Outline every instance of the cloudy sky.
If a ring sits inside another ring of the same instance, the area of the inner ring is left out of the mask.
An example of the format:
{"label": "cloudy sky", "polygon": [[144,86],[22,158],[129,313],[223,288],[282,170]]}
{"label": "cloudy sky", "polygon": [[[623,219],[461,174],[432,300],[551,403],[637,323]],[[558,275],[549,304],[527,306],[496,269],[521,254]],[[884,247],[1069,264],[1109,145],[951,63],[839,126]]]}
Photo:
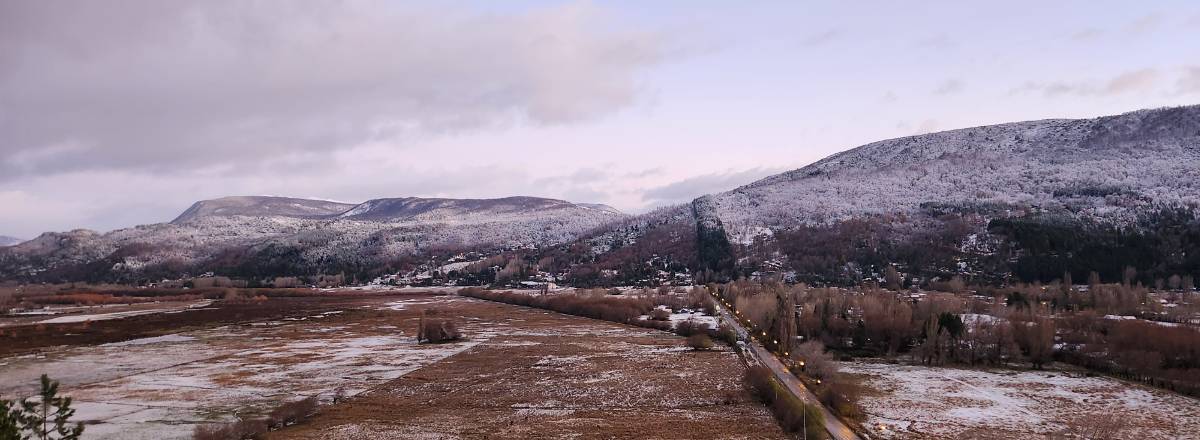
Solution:
{"label": "cloudy sky", "polygon": [[351,201],[400,196],[483,197],[530,195],[608,204],[632,213],[735,187],[870,141],[967,126],[1052,117],[1091,117],[1143,108],[1200,103],[1200,3],[1188,1],[957,2],[755,2],[751,9],[738,2],[581,2],[157,1],[70,1],[0,0],[0,234],[30,238],[43,231],[83,227],[103,230],[169,220],[196,200],[231,195],[281,195]]}

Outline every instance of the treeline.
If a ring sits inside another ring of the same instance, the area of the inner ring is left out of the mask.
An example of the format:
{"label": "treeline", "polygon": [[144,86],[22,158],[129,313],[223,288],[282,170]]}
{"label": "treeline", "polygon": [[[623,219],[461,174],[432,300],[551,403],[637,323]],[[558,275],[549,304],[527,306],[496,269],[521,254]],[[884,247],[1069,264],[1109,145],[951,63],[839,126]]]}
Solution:
{"label": "treeline", "polygon": [[672,331],[682,336],[701,334],[732,344],[735,339],[733,329],[724,326],[712,329],[685,321],[674,325],[668,319],[657,319],[652,313],[661,305],[671,309],[716,310],[703,290],[697,290],[683,296],[670,291],[646,291],[630,296],[616,295],[604,290],[587,290],[576,293],[534,294],[469,287],[459,290],[459,295],[510,304],[549,310],[561,313],[667,331]]}
{"label": "treeline", "polygon": [[965,253],[963,244],[972,233],[984,227],[982,217],[947,214],[935,217],[887,215],[861,217],[826,225],[800,225],[790,229],[776,232],[772,240],[761,240],[743,250],[747,260],[737,275],[747,277],[749,271],[759,270],[763,263],[780,254],[786,257],[785,270],[795,271],[797,282],[827,285],[857,285],[880,276],[887,267],[898,265],[914,276],[926,279],[940,278],[947,279],[961,272],[958,262],[969,259],[975,272],[982,274],[1003,271],[1003,262],[985,255]]}
{"label": "treeline", "polygon": [[771,336],[766,345],[779,341],[773,349],[794,351],[795,342],[788,343],[787,314],[795,315],[795,340],[818,341],[837,352],[853,356],[905,356],[926,364],[1006,365],[1025,364],[1037,369],[1056,359],[1193,395],[1200,395],[1200,329],[1193,325],[1146,320],[1137,317],[1161,318],[1160,309],[1181,310],[1180,315],[1195,317],[1198,293],[1173,293],[1189,296],[1176,303],[1179,307],[1165,307],[1156,299],[1170,294],[1132,285],[1113,284],[1095,285],[1085,289],[1054,285],[1025,285],[984,290],[975,295],[940,292],[898,292],[875,288],[811,288],[806,286],[742,281],[715,286],[724,300],[736,303],[741,315]]}
{"label": "treeline", "polygon": [[783,229],[732,250],[739,262],[735,265],[703,264],[725,251],[720,242],[700,228],[700,262],[693,268],[698,271],[708,268],[722,271],[725,279],[749,278],[755,272],[791,272],[795,281],[819,285],[853,286],[881,278],[888,267],[900,267],[908,281],[927,288],[932,280],[945,280],[961,275],[973,282],[998,285],[1016,282],[1049,282],[1067,273],[1081,281],[1095,271],[1105,283],[1125,281],[1128,267],[1137,270],[1133,282],[1149,286],[1165,283],[1173,277],[1200,274],[1200,215],[1194,207],[1166,206],[1143,212],[1134,223],[1123,225],[1081,219],[1069,212],[1036,213],[1020,216],[1007,215],[995,208],[925,206],[923,211],[909,214],[868,215],[826,224],[802,224]]}
{"label": "treeline", "polygon": [[814,338],[807,338],[802,344],[798,337],[799,324],[797,320],[795,298],[791,287],[776,283],[753,283],[743,281],[721,285],[712,284],[704,288],[710,292],[714,292],[723,302],[733,305],[735,317],[743,322],[754,337],[770,351],[787,360],[793,366],[793,371],[818,397],[821,402],[842,417],[859,420],[864,415],[858,404],[860,389],[858,384],[841,373],[838,365],[823,343]]}
{"label": "treeline", "polygon": [[1193,396],[1200,396],[1200,328],[1129,319],[1104,319],[1090,312],[1083,312],[1060,318],[1060,336],[1064,347],[1055,354],[1062,360],[1095,370],[1169,389]]}
{"label": "treeline", "polygon": [[[1068,273],[1076,279],[1083,279],[1093,272],[1098,274],[1102,282],[1138,282],[1147,285],[1164,282],[1172,277],[1200,273],[1200,220],[1194,207],[1167,207],[1143,214],[1134,226],[1124,227],[1090,223],[1059,217],[1039,217],[996,219],[988,223],[988,233],[1004,238],[998,255],[1012,262],[1009,268],[1017,279],[1028,282],[1037,281],[1048,282]],[[1137,270],[1133,279],[1129,280],[1126,271],[1131,267]]]}

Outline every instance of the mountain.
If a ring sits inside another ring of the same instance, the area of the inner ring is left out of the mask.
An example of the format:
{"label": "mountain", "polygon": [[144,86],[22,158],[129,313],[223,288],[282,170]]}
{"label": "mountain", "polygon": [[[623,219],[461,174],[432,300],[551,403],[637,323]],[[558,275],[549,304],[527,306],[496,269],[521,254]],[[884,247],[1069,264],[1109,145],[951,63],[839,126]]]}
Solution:
{"label": "mountain", "polygon": [[26,240],[13,237],[0,235],[0,246],[9,246],[18,244]]}
{"label": "mountain", "polygon": [[538,247],[570,241],[607,222],[628,217],[616,210],[558,200],[527,197],[475,200],[406,198],[373,200],[357,205],[324,201],[274,197],[230,197],[198,202],[171,222],[139,226],[103,233],[87,230],[47,233],[27,242],[0,250],[0,279],[50,280],[124,280],[212,271],[245,276],[263,276],[363,270],[435,250],[495,250]]}
{"label": "mountain", "polygon": [[806,167],[770,177],[712,197],[716,214],[734,240],[745,242],[763,230],[805,224],[825,224],[864,215],[913,213],[935,206],[977,209],[1054,212],[1121,223],[1135,222],[1138,211],[1160,204],[1200,204],[1200,106],[1140,111],[1096,119],[1032,121],[962,129],[877,142],[833,155]]}
{"label": "mountain", "polygon": [[410,197],[408,198],[390,198],[370,200],[339,214],[338,218],[358,220],[381,221],[435,221],[457,223],[469,223],[483,217],[492,218],[511,215],[521,216],[531,212],[553,212],[561,210],[570,211],[584,209],[620,215],[619,211],[605,205],[577,204],[560,200],[531,197],[511,197],[496,199],[464,199],[420,198]]}
{"label": "mountain", "polygon": [[[789,278],[819,283],[852,283],[880,277],[885,267],[893,264],[918,281],[958,276],[1010,281],[1051,281],[1069,274],[1081,282],[1094,270],[1107,280],[1121,280],[1129,265],[1146,284],[1177,274],[1200,274],[1200,223],[1196,215],[1200,200],[1200,106],[1144,110],[1093,119],[1057,119],[1001,124],[919,135],[876,142],[833,155],[808,166],[769,177],[726,192],[701,197],[692,202],[689,216],[676,216],[664,223],[635,217],[585,239],[592,254],[573,258],[594,261],[598,270],[632,266],[622,255],[653,255],[641,247],[647,235],[662,228],[695,227],[694,243],[686,245],[694,253],[674,260],[696,271],[715,271],[729,277],[775,272]],[[624,283],[646,279],[624,277]]]}
{"label": "mountain", "polygon": [[357,205],[329,201],[267,196],[234,196],[210,200],[198,201],[171,222],[177,224],[202,217],[217,216],[250,216],[265,217],[274,216],[296,218],[308,218],[317,219],[335,216],[355,207]]}
{"label": "mountain", "polygon": [[46,234],[16,246],[0,248],[0,277],[36,280],[96,279],[123,280],[209,270],[244,277],[343,272],[365,274],[428,263],[436,257],[473,252],[551,272],[578,286],[701,281],[766,276],[820,284],[849,284],[882,279],[887,268],[895,266],[909,283],[925,285],[958,276],[999,283],[1089,279],[1093,271],[1104,281],[1156,282],[1174,275],[1200,275],[1200,106],[1144,110],[1093,119],[1056,119],[1001,124],[919,135],[871,143],[744,186],[630,218],[607,206],[525,197],[478,199],[381,198],[356,205],[287,198],[241,197],[199,202],[174,221],[101,233],[84,230]]}

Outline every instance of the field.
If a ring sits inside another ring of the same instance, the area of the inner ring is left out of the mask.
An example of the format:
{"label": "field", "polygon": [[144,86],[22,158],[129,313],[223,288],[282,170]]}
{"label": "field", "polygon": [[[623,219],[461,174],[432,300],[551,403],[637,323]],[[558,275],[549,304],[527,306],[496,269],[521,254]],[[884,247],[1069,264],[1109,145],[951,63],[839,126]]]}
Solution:
{"label": "field", "polygon": [[1025,371],[989,370],[860,362],[842,363],[842,371],[862,380],[866,390],[861,401],[868,418],[865,424],[877,438],[906,439],[967,438],[995,439],[1064,437],[1069,438],[1153,438],[1200,439],[1200,401],[1169,392],[1099,376],[1089,377],[1081,371],[1069,370]]}
{"label": "field", "polygon": [[[21,353],[0,358],[0,396],[28,395],[43,371],[63,383],[63,392],[74,397],[79,419],[88,423],[85,439],[187,439],[196,425],[259,416],[280,403],[317,395],[325,404],[316,418],[272,434],[270,438],[571,438],[654,437],[785,438],[772,416],[740,386],[742,364],[731,351],[693,352],[683,347],[683,338],[664,332],[453,296],[406,295],[391,297],[272,299],[274,314],[267,305],[239,306],[244,319],[231,323],[219,304],[178,312],[173,318],[185,331],[166,332],[161,313],[97,322],[77,336],[88,342],[117,328],[143,327],[133,339],[84,345],[27,347]],[[416,345],[414,336],[421,309],[436,307],[457,319],[466,338],[460,342]],[[208,327],[200,317],[213,318]]]}
{"label": "field", "polygon": [[386,384],[346,404],[330,408],[308,423],[271,435],[271,439],[504,438],[785,438],[774,421],[761,404],[753,401],[740,384],[742,365],[731,351],[693,352],[683,347],[681,337],[664,332],[500,304],[458,302],[452,309],[493,330],[488,340],[464,352]]}

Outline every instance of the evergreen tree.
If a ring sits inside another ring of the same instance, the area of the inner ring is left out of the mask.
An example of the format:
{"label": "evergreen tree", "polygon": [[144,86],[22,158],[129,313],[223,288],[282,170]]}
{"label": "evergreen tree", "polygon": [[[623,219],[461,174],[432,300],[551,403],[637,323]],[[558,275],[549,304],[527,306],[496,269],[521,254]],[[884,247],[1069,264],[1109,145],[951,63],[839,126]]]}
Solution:
{"label": "evergreen tree", "polygon": [[20,430],[20,423],[22,419],[20,410],[8,401],[0,400],[0,440],[23,440]]}
{"label": "evergreen tree", "polygon": [[85,427],[81,424],[69,425],[70,418],[76,413],[71,407],[72,398],[68,397],[57,396],[59,383],[51,380],[44,373],[41,377],[41,389],[37,401],[21,400],[20,405],[21,412],[20,421],[27,438],[39,440],[78,440]]}

